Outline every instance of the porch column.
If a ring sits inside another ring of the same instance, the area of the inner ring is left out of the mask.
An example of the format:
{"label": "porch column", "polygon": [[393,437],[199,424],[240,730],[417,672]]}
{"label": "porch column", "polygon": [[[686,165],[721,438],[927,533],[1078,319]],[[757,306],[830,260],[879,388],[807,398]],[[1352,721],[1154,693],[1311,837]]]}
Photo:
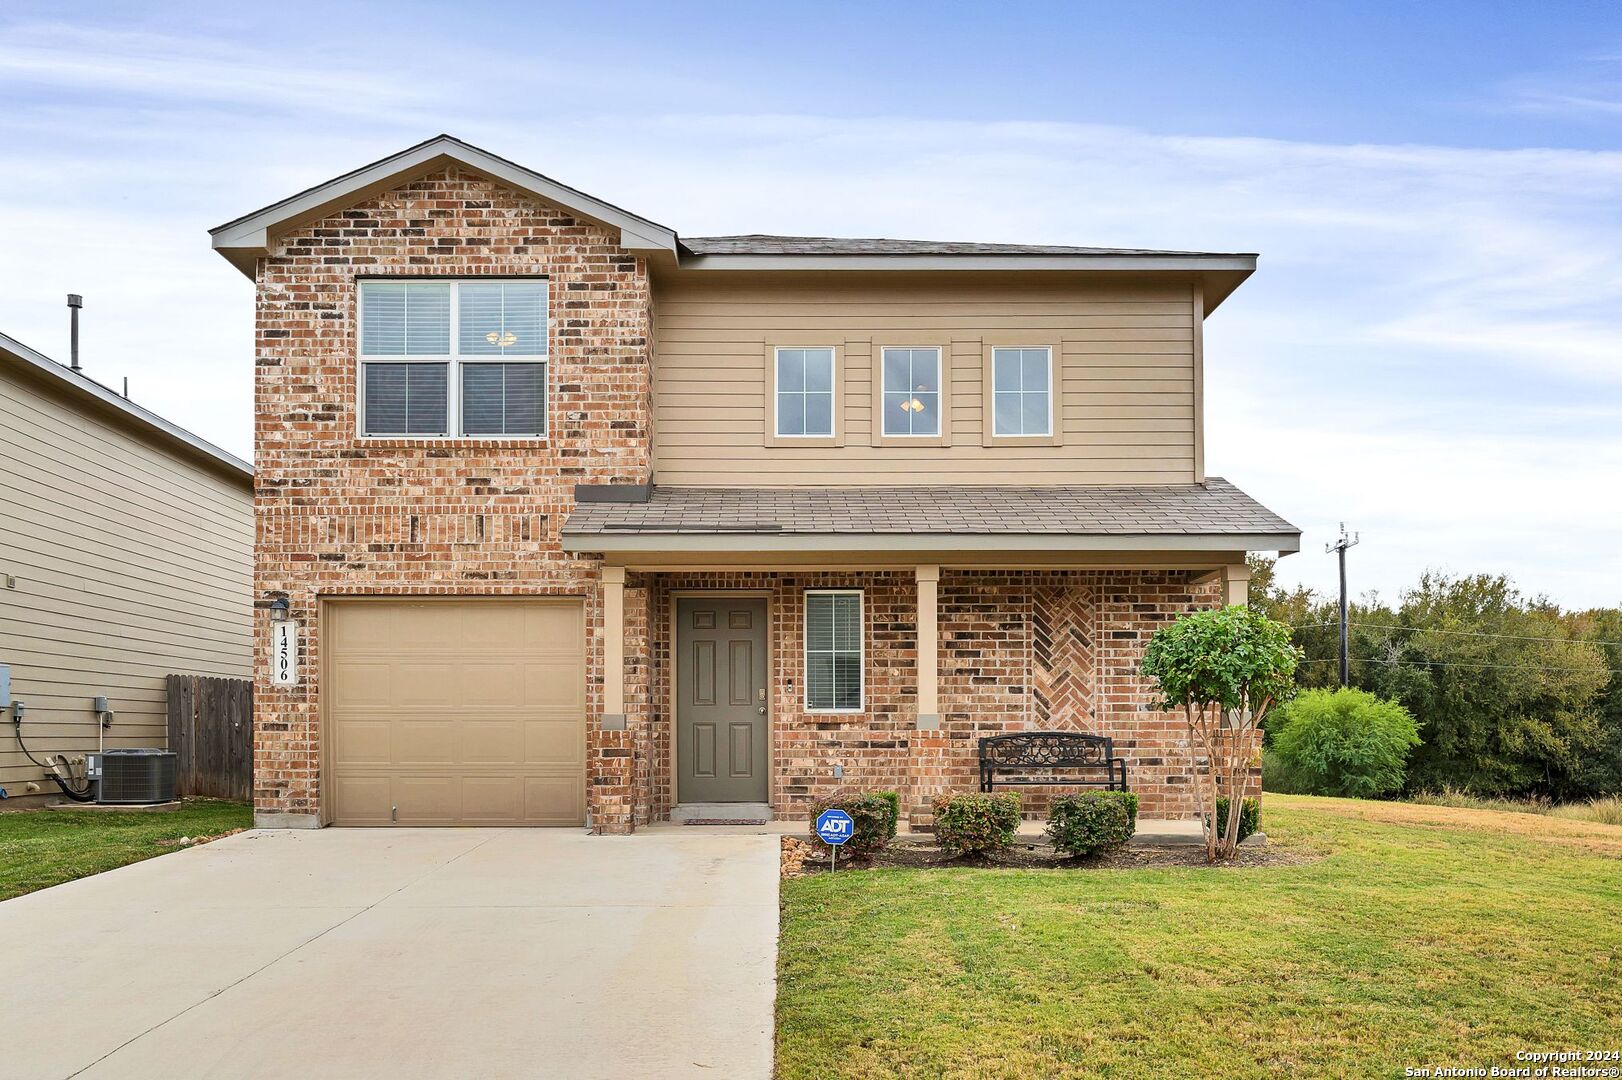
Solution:
{"label": "porch column", "polygon": [[1251,571],[1246,563],[1224,565],[1221,577],[1224,606],[1243,605],[1248,604],[1248,585]]}
{"label": "porch column", "polygon": [[602,582],[604,609],[603,680],[603,706],[602,729],[606,731],[624,731],[626,726],[624,644],[625,624],[624,594],[626,571],[623,567],[605,566],[602,571]]}
{"label": "porch column", "polygon": [[939,645],[937,612],[939,565],[920,565],[916,567],[917,603],[917,711],[916,728],[921,731],[936,730],[940,728],[938,697],[938,659]]}

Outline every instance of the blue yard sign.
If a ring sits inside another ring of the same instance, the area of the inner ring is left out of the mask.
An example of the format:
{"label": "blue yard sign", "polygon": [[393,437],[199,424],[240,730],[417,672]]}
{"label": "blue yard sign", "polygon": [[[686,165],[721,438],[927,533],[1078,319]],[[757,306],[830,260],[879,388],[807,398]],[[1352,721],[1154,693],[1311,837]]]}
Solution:
{"label": "blue yard sign", "polygon": [[838,846],[850,841],[854,832],[854,821],[847,812],[837,809],[828,809],[818,816],[815,825],[815,830],[820,839],[832,846]]}
{"label": "blue yard sign", "polygon": [[837,809],[829,809],[820,814],[815,822],[815,831],[819,838],[830,846],[831,868],[836,870],[838,848],[852,839],[854,832],[854,821],[847,812]]}

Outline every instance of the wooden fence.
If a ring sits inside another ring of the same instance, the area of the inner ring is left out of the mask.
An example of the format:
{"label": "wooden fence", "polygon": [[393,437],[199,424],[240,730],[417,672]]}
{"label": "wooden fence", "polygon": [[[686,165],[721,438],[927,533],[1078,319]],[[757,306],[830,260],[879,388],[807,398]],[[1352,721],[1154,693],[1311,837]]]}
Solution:
{"label": "wooden fence", "polygon": [[177,755],[179,794],[219,797],[250,802],[252,796],[253,724],[251,681],[183,675],[169,675],[166,680],[169,749]]}

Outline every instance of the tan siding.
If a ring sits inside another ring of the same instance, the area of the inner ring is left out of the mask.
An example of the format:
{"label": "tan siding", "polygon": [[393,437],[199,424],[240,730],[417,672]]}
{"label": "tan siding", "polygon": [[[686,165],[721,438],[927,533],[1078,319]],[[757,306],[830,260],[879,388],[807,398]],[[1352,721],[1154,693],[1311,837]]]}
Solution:
{"label": "tan siding", "polygon": [[[1190,285],[1179,282],[1126,281],[1110,286],[1084,286],[1050,277],[977,276],[972,280],[784,276],[781,280],[679,275],[659,282],[655,290],[656,322],[654,466],[657,481],[664,484],[757,485],[908,484],[924,480],[961,483],[1188,483],[1196,470],[1196,334]],[[775,340],[805,343],[822,334],[845,355],[838,387],[845,446],[766,446],[764,355]],[[984,345],[1033,344],[1046,337],[1055,348],[1060,383],[1062,446],[982,446]],[[927,337],[946,345],[950,384],[943,406],[951,429],[951,446],[872,446],[874,369],[879,345],[923,343]]]}
{"label": "tan siding", "polygon": [[[0,588],[0,662],[11,667],[14,697],[28,703],[22,732],[35,756],[95,750],[99,737],[89,700],[102,693],[110,697],[116,720],[106,733],[107,746],[162,746],[166,739],[164,676],[172,672],[243,678],[251,674],[253,514],[249,487],[132,435],[111,417],[65,402],[40,383],[0,370],[0,574],[15,575],[15,589]],[[40,782],[42,794],[54,790],[19,751],[8,723],[0,749],[0,781],[12,796],[25,795],[28,781]]]}

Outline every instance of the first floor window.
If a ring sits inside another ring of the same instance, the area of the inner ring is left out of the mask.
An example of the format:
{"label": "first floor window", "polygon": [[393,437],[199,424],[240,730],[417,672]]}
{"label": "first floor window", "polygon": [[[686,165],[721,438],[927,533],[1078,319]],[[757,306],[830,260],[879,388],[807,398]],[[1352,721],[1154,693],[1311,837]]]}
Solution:
{"label": "first floor window", "polygon": [[882,352],[883,405],[882,434],[886,436],[938,436],[940,432],[940,381],[941,351],[937,348],[901,348],[885,347]]}
{"label": "first floor window", "polygon": [[993,433],[997,436],[1046,436],[1052,434],[1051,401],[1051,350],[1046,347],[1029,348],[993,348]]}
{"label": "first floor window", "polygon": [[473,280],[371,280],[360,282],[361,431],[365,436],[544,436],[547,431],[547,282],[546,278]]}
{"label": "first floor window", "polygon": [[809,591],[806,596],[805,652],[806,656],[805,694],[806,706],[809,711],[854,712],[863,709],[863,596],[859,590]]}
{"label": "first floor window", "polygon": [[833,435],[834,385],[834,349],[830,347],[778,348],[775,355],[776,412],[775,431],[778,436],[797,437],[827,437]]}

